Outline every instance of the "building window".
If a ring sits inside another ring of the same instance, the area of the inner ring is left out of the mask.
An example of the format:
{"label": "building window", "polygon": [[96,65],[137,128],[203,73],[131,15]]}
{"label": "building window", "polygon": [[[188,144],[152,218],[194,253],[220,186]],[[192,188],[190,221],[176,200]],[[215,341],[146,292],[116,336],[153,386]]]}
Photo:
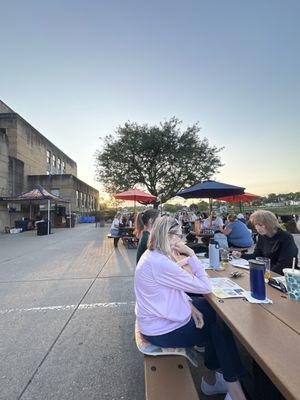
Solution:
{"label": "building window", "polygon": [[53,153],[52,158],[52,166],[55,167],[56,167],[56,157]]}
{"label": "building window", "polygon": [[51,156],[51,154],[49,150],[47,150],[47,164],[50,164]]}
{"label": "building window", "polygon": [[64,161],[62,161],[62,171],[64,174],[66,170],[66,166]]}
{"label": "building window", "polygon": [[61,169],[61,160],[59,157],[57,160],[57,167],[60,172]]}
{"label": "building window", "polygon": [[0,134],[5,135],[6,135],[6,128],[0,128]]}
{"label": "building window", "polygon": [[77,189],[76,192],[76,203],[78,207],[80,206],[79,197],[79,193]]}

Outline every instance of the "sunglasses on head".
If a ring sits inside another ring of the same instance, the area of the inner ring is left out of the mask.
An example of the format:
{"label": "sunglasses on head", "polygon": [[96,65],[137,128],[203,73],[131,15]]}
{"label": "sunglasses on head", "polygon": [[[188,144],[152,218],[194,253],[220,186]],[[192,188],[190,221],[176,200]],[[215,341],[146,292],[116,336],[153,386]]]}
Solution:
{"label": "sunglasses on head", "polygon": [[284,293],[287,293],[287,290],[285,286],[282,282],[279,282],[274,279],[270,278],[268,282],[269,285],[279,290]]}
{"label": "sunglasses on head", "polygon": [[176,227],[179,226],[179,222],[175,219],[171,225],[169,229],[169,232]]}

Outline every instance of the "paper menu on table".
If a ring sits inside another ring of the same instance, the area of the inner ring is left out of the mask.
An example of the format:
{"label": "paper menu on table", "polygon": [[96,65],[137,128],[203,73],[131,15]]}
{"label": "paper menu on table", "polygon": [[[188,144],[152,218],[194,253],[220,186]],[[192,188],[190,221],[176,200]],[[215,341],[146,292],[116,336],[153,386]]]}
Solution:
{"label": "paper menu on table", "polygon": [[212,285],[212,293],[217,297],[222,299],[244,297],[245,290],[231,280],[227,278],[211,278],[210,281]]}
{"label": "paper menu on table", "polygon": [[241,258],[239,259],[233,259],[229,261],[230,264],[236,267],[247,269],[249,269],[249,264],[247,260]]}

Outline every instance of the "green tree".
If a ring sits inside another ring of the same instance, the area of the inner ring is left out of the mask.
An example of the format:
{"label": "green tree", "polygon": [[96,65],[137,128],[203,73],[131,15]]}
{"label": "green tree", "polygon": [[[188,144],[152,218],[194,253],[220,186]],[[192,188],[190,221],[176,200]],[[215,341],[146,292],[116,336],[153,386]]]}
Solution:
{"label": "green tree", "polygon": [[110,193],[121,191],[137,185],[147,190],[155,196],[161,195],[163,204],[181,189],[205,179],[211,178],[218,170],[222,166],[219,153],[223,149],[209,145],[207,138],[200,138],[200,128],[197,123],[181,131],[180,127],[182,122],[174,117],[167,121],[159,124],[159,126],[140,125],[134,122],[128,122],[117,128],[115,135],[107,135],[104,139],[102,150],[96,152],[96,176],[98,181],[102,182],[106,190]]}
{"label": "green tree", "polygon": [[166,212],[175,213],[181,210],[184,207],[180,204],[172,204],[166,203],[164,204],[163,205],[163,211]]}

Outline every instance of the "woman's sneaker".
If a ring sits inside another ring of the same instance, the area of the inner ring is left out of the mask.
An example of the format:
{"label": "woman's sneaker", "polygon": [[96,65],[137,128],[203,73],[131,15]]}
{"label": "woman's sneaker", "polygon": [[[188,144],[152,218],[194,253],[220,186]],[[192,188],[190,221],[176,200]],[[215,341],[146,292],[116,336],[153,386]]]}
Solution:
{"label": "woman's sneaker", "polygon": [[[214,385],[209,385],[202,377],[201,388],[202,392],[206,395],[211,395],[223,393],[227,393],[228,391],[227,384],[225,380],[224,379],[222,374],[218,372],[216,372],[216,381]],[[227,399],[225,400],[230,400],[230,397]]]}

